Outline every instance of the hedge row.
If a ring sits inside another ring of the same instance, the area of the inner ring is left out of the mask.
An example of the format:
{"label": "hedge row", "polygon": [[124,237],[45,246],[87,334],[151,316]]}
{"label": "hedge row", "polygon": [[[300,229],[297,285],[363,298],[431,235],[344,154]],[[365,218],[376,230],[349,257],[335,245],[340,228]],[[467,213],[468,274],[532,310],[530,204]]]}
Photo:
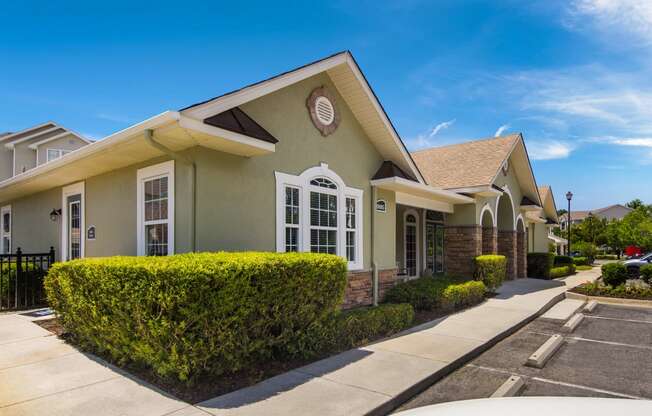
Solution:
{"label": "hedge row", "polygon": [[[45,282],[49,303],[56,311],[64,327],[80,345],[108,356],[120,364],[129,362],[150,367],[161,376],[189,380],[201,374],[219,374],[236,371],[263,361],[295,356],[309,356],[315,352],[305,348],[316,327],[331,325],[343,298],[347,273],[346,264],[341,258],[325,254],[297,253],[250,253],[199,253],[160,257],[132,257],[92,258],[55,264],[50,270]],[[363,326],[379,320],[374,311],[371,318],[348,318],[360,323],[337,323],[350,328],[349,339],[357,339]],[[393,331],[409,320],[406,312],[401,312],[400,323],[390,324],[388,331]]]}
{"label": "hedge row", "polygon": [[554,265],[555,267],[560,266],[573,264],[573,258],[569,256],[563,255],[556,255],[554,258]]}
{"label": "hedge row", "polygon": [[628,286],[625,284],[621,284],[617,286],[603,285],[596,283],[586,283],[573,289],[574,292],[580,293],[589,296],[612,297],[631,299],[635,299],[652,300],[652,288],[648,288],[639,286]]}
{"label": "hedge row", "polygon": [[590,259],[587,257],[579,256],[581,257],[576,257],[572,258],[574,266],[590,266],[591,264]]}
{"label": "hedge row", "polygon": [[535,253],[528,253],[527,258],[527,275],[532,278],[549,279],[551,278],[550,273],[552,268],[553,268],[555,257],[554,253],[533,252]]}
{"label": "hedge row", "polygon": [[618,258],[618,256],[617,255],[607,254],[599,254],[595,256],[596,259],[605,260],[617,260]]}
{"label": "hedge row", "polygon": [[505,279],[507,266],[506,257],[502,255],[483,255],[474,258],[475,266],[474,279],[483,282],[487,289],[492,291],[498,288],[502,284]]}
{"label": "hedge row", "polygon": [[439,276],[435,277],[423,277],[400,283],[388,290],[385,296],[385,301],[389,303],[409,303],[417,310],[432,310],[439,309],[448,311],[457,309],[479,303],[483,300],[486,288],[483,282],[479,281],[463,281],[445,276]]}
{"label": "hedge row", "polygon": [[576,270],[576,266],[573,264],[567,264],[569,265],[555,267],[550,270],[550,277],[551,279],[558,278],[574,274]]}

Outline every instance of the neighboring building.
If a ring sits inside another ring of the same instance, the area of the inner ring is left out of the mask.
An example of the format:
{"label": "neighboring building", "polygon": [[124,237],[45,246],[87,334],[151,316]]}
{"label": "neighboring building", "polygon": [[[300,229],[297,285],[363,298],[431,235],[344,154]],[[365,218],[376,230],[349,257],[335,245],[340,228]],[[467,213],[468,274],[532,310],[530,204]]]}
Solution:
{"label": "neighboring building", "polygon": [[526,251],[537,248],[537,239],[548,220],[556,220],[556,212],[542,203],[521,134],[409,154],[350,52],[344,52],[235,91],[176,111],[167,111],[46,164],[41,164],[0,182],[0,203],[15,216],[7,235],[13,246],[28,252],[42,252],[54,245],[59,260],[90,256],[133,255],[164,255],[194,251],[240,250],[285,251],[314,251],[340,255],[348,261],[349,273],[345,307],[372,303],[375,286],[380,296],[399,279],[419,276],[426,271],[471,275],[474,257],[485,252],[506,254],[510,279],[526,275]]}
{"label": "neighboring building", "polygon": [[[556,236],[553,232],[554,228],[558,227],[558,220],[556,204],[555,205],[554,196],[551,187],[547,186],[542,186],[538,189],[543,203],[544,215],[546,219],[546,228],[548,239],[547,244],[554,244],[556,254],[560,255],[566,252],[566,247],[568,243],[567,239]],[[535,251],[548,251],[548,247],[537,246]],[[539,242],[544,241],[539,235],[539,238],[534,239],[534,241]]]}
{"label": "neighboring building", "polygon": [[[575,225],[579,224],[590,215],[594,216],[600,219],[606,219],[610,221],[614,219],[622,219],[629,213],[633,211],[633,209],[620,204],[615,204],[608,207],[585,211],[571,211],[571,223]],[[560,217],[560,226],[562,230],[565,230],[568,219],[568,215],[563,213]]]}

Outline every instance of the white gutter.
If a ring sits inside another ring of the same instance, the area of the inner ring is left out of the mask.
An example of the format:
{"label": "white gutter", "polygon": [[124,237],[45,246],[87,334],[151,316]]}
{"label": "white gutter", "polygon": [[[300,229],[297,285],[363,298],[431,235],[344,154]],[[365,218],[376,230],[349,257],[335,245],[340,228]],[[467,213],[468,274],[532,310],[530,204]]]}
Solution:
{"label": "white gutter", "polygon": [[381,179],[371,180],[371,185],[386,189],[402,192],[421,197],[446,202],[452,204],[465,204],[474,203],[475,199],[455,192],[434,187],[398,177],[390,177]]}

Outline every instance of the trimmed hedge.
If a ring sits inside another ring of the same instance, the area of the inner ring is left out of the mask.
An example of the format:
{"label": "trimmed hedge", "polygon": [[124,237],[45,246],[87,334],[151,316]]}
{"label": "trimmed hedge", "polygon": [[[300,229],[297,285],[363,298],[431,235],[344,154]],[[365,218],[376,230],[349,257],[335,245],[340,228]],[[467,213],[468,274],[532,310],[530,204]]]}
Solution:
{"label": "trimmed hedge", "polygon": [[330,321],[342,303],[347,277],[346,263],[340,257],[324,254],[302,253],[220,253],[183,254],[166,257],[129,257],[91,258],[55,264],[50,270],[45,282],[49,303],[56,311],[63,326],[81,346],[109,356],[119,364],[131,363],[152,368],[158,375],[188,381],[201,374],[220,374],[254,366],[259,362],[293,356],[310,356],[313,351],[303,349],[312,326]]}
{"label": "trimmed hedge", "polygon": [[321,322],[315,322],[306,333],[302,347],[312,355],[316,356],[349,349],[365,344],[377,338],[389,336],[409,327],[414,322],[414,308],[409,304],[385,304],[374,307],[361,308],[332,314],[329,318]]}
{"label": "trimmed hedge", "polygon": [[640,279],[649,284],[652,284],[652,264],[649,264],[641,266],[639,271]]}
{"label": "trimmed hedge", "polygon": [[574,257],[573,256],[572,261],[575,266],[589,266],[592,264],[591,263],[588,257],[585,257],[582,256],[578,257]]}
{"label": "trimmed hedge", "polygon": [[528,253],[527,258],[527,273],[528,277],[535,278],[546,279],[550,279],[550,272],[554,265],[555,255],[552,253],[535,252],[533,253]]}
{"label": "trimmed hedge", "polygon": [[605,284],[615,287],[625,283],[629,276],[627,269],[625,265],[621,263],[608,263],[601,266],[602,275],[602,279]]}
{"label": "trimmed hedge", "polygon": [[561,255],[556,255],[554,259],[554,265],[555,267],[560,266],[573,264],[573,258],[569,256]]}
{"label": "trimmed hedge", "polygon": [[595,282],[593,283],[586,283],[575,288],[571,291],[589,296],[612,297],[630,299],[635,299],[652,300],[652,288],[647,288],[639,286],[629,286],[625,284],[621,284],[617,286],[605,286]]}
{"label": "trimmed hedge", "polygon": [[600,254],[595,256],[596,259],[605,260],[618,260],[618,256],[617,255],[607,254]]}
{"label": "trimmed hedge", "polygon": [[575,265],[572,264],[568,264],[568,265],[556,267],[552,268],[550,272],[550,277],[551,279],[558,278],[574,274],[576,269]]}
{"label": "trimmed hedge", "polygon": [[445,276],[438,276],[436,277],[423,277],[399,283],[388,290],[385,296],[385,302],[390,303],[409,303],[417,310],[432,310],[436,309],[451,310],[479,303],[483,300],[486,289],[485,285],[479,281],[462,281]]}
{"label": "trimmed hedge", "polygon": [[502,255],[482,255],[474,258],[475,265],[474,278],[475,279],[483,282],[487,289],[492,291],[498,288],[503,282],[505,280],[507,267],[506,257]]}

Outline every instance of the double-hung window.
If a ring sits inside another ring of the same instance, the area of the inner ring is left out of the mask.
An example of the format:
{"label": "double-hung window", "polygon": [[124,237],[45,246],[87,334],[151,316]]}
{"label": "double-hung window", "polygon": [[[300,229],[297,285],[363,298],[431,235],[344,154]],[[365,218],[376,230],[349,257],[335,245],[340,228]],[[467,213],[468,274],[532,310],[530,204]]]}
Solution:
{"label": "double-hung window", "polygon": [[285,252],[298,251],[324,253],[338,255],[347,259],[350,270],[362,269],[362,215],[361,204],[363,192],[358,189],[347,187],[336,173],[329,170],[326,164],[310,169],[297,176],[276,172],[277,188],[277,251]]}
{"label": "double-hung window", "polygon": [[47,162],[57,159],[65,155],[66,154],[70,153],[70,150],[56,149],[47,149]]}
{"label": "double-hung window", "polygon": [[138,255],[157,256],[174,254],[174,162],[170,161],[138,170],[138,180]]}

